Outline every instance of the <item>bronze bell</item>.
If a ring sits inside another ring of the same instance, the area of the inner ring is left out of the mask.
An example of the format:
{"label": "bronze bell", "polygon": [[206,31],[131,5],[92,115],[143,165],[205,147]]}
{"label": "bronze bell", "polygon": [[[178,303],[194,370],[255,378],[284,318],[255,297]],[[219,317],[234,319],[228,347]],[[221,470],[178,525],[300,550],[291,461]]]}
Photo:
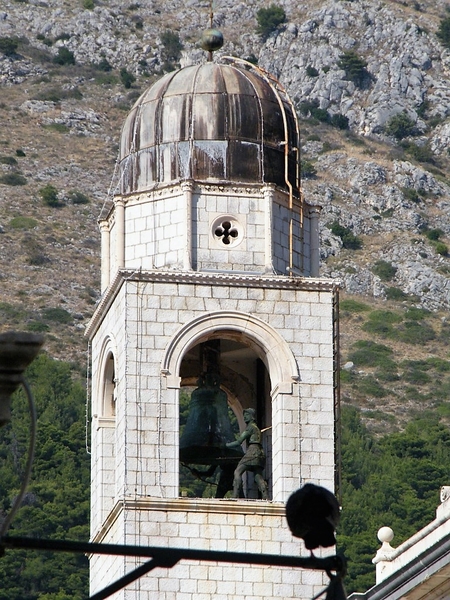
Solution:
{"label": "bronze bell", "polygon": [[226,444],[235,440],[228,412],[227,394],[220,388],[219,377],[213,373],[201,374],[198,383],[198,387],[192,392],[191,397],[188,418],[180,442],[180,462],[187,464],[210,465],[224,466],[237,463],[243,455],[242,448],[226,448]]}

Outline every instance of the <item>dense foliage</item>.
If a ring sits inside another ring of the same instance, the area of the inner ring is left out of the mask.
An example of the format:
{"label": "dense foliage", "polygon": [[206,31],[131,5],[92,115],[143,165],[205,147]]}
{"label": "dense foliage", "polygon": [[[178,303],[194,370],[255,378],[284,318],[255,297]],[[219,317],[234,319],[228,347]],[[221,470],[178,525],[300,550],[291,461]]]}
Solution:
{"label": "dense foliage", "polygon": [[342,501],[342,517],[338,532],[338,546],[349,562],[348,571],[347,591],[365,591],[375,583],[375,569],[371,561],[380,545],[376,537],[378,529],[383,526],[389,526],[394,530],[395,538],[391,545],[397,546],[435,518],[435,508],[439,503],[439,490],[442,485],[448,485],[450,478],[450,432],[447,426],[440,424],[437,417],[429,416],[411,421],[404,431],[376,439],[362,423],[357,409],[347,406],[343,412],[342,458],[343,464]]}
{"label": "dense foliage", "polygon": [[[12,522],[9,535],[25,536],[49,539],[89,540],[89,494],[90,462],[85,446],[85,391],[83,385],[76,381],[69,365],[42,355],[32,363],[27,372],[27,379],[32,388],[38,415],[36,450],[31,480],[24,502]],[[88,596],[88,562],[84,555],[16,550],[8,550],[0,560],[0,600],[78,600]],[[12,405],[13,417],[11,424],[0,430],[0,519],[5,517],[21,484],[29,442],[29,424],[28,403],[23,392],[15,393]]]}

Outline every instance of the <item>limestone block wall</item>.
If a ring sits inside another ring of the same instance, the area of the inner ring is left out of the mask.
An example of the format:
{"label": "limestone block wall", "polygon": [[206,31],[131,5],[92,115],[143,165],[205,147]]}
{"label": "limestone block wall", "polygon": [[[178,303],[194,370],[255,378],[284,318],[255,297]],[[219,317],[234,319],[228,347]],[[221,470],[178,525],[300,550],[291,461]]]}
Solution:
{"label": "limestone block wall", "polygon": [[[270,251],[270,241],[264,233],[267,217],[267,213],[260,188],[243,188],[235,187],[232,191],[227,187],[222,189],[210,186],[212,188],[203,188],[195,192],[193,207],[193,265],[196,270],[218,270],[227,271],[232,270],[243,271],[264,272]],[[223,238],[214,235],[215,230],[223,225],[225,221],[230,221],[238,237],[229,237],[224,244]]]}
{"label": "limestone block wall", "polygon": [[126,205],[125,218],[125,237],[126,241],[125,268],[139,268],[148,269],[166,267],[179,267],[183,265],[184,255],[186,244],[186,214],[185,199],[180,189],[177,194],[169,196],[162,193],[143,194],[129,198]]}
{"label": "limestone block wall", "polygon": [[292,219],[292,266],[295,270],[297,274],[301,273],[305,275],[309,275],[309,266],[305,261],[303,255],[303,250],[300,237],[301,233],[300,213],[300,209],[297,205],[297,210],[290,210],[287,205],[287,197],[280,194],[278,200],[282,199],[283,202],[274,202],[273,209],[273,261],[274,271],[282,275],[289,274],[287,269],[290,264],[290,244],[288,244],[289,237],[288,233],[290,229],[290,222]]}
{"label": "limestone block wall", "polygon": [[[103,542],[298,555],[302,545],[290,535],[284,521],[284,502],[291,493],[307,480],[334,489],[333,303],[334,289],[332,282],[284,277],[123,271],[103,297],[89,326],[94,377],[92,396],[92,478],[91,535],[94,540]],[[225,335],[231,331],[244,337],[263,356],[271,384],[272,418],[272,501],[180,499],[178,486],[178,421],[179,365],[186,350],[215,331]],[[157,569],[114,598],[167,600],[236,600],[314,597],[323,584],[321,573],[272,567],[190,563],[183,561],[171,570]],[[92,592],[98,591],[142,562],[135,558],[92,556],[91,561]],[[103,415],[104,374],[112,352],[115,364],[115,415]]]}
{"label": "limestone block wall", "polygon": [[[119,503],[111,520],[111,529],[96,541],[114,543],[119,539],[129,545],[181,548],[257,554],[271,554],[277,556],[309,556],[301,541],[293,537],[287,527],[284,515],[284,505],[257,501],[235,502],[228,500],[179,499],[172,501],[149,499],[134,500],[130,498]],[[269,600],[311,598],[323,588],[328,578],[319,572],[273,566],[261,566],[228,562],[182,560],[172,568],[156,568],[128,587],[127,592],[120,592],[113,597],[117,600],[134,597],[140,600],[199,600],[224,600],[265,599]],[[101,557],[91,557],[91,571],[94,575],[91,584],[91,595],[138,566],[144,560],[131,557],[124,559]],[[332,554],[333,550],[329,549],[321,555]]]}
{"label": "limestone block wall", "polygon": [[[273,278],[266,279],[198,277],[191,283],[178,283],[175,275],[165,281],[154,272],[145,280],[130,279],[133,274],[125,275],[111,303],[107,317],[100,322],[92,346],[95,367],[101,374],[101,350],[108,340],[115,340],[117,363],[117,380],[115,486],[117,498],[132,493],[141,496],[178,498],[178,397],[179,379],[171,366],[164,368],[168,349],[180,331],[195,332],[195,327],[204,327],[205,335],[211,328],[220,329],[239,328],[259,343],[267,343],[267,362],[272,384],[272,456],[273,500],[282,501],[303,481],[312,480],[332,489],[334,484],[334,419],[332,294],[330,290],[301,290],[295,282]],[[294,366],[287,377],[277,374],[276,362],[286,362],[286,348]],[[94,420],[92,446],[98,454],[106,451],[96,436],[101,424]],[[97,381],[98,390],[92,393],[94,404],[101,393],[101,381]],[[265,335],[268,341],[258,339]]]}
{"label": "limestone block wall", "polygon": [[[195,185],[191,181],[180,184],[139,194],[115,198],[115,204],[108,217],[102,220],[102,290],[106,289],[120,269],[164,269],[208,271],[235,271],[253,273],[288,274],[288,267],[292,266],[296,274],[311,275],[312,254],[318,254],[318,248],[311,249],[312,243],[308,212],[303,210],[297,199],[293,198],[291,207],[288,195],[274,186],[243,186]],[[216,234],[226,223],[230,224],[231,235]]]}

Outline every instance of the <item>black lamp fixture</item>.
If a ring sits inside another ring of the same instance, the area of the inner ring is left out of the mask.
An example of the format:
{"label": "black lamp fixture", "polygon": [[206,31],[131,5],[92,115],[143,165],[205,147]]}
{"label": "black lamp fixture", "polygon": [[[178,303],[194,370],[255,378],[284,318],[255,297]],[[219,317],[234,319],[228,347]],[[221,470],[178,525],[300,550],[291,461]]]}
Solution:
{"label": "black lamp fixture", "polygon": [[9,331],[0,335],[0,427],[2,427],[11,421],[11,396],[21,384],[27,386],[23,374],[25,370],[38,354],[44,342],[43,336],[29,333]]}
{"label": "black lamp fixture", "polygon": [[36,434],[36,413],[33,396],[24,376],[24,371],[36,357],[45,341],[42,335],[10,331],[0,335],[0,428],[11,422],[11,396],[21,385],[24,387],[28,400],[30,412],[30,437],[26,468],[19,493],[16,497],[10,511],[0,527],[0,539],[5,535],[17,510],[21,504],[27,489],[30,478],[34,454]]}

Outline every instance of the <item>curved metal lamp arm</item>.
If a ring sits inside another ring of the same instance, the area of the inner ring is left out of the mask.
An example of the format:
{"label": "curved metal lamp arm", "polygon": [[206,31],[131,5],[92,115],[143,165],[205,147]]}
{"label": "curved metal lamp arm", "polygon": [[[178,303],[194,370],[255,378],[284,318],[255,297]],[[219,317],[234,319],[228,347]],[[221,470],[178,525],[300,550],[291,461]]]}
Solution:
{"label": "curved metal lamp arm", "polygon": [[31,422],[30,427],[30,436],[27,460],[24,477],[18,494],[15,499],[12,507],[6,518],[2,524],[0,530],[0,539],[5,536],[13,519],[25,496],[30,479],[35,450],[36,434],[36,426],[37,420],[35,404],[31,390],[26,380],[22,377],[22,384],[27,396],[30,413],[30,418]]}

